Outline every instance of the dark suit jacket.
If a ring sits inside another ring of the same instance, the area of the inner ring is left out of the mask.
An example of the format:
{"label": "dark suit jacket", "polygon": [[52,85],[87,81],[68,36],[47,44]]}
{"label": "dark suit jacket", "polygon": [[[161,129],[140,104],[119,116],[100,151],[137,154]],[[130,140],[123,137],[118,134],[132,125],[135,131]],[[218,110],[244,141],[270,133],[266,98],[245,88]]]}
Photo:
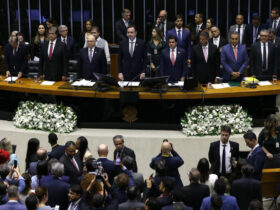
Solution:
{"label": "dark suit jacket", "polygon": [[137,208],[144,208],[144,203],[140,202],[139,202],[136,200],[129,200],[123,203],[119,204],[118,209],[121,210],[129,210]]}
{"label": "dark suit jacket", "polygon": [[106,158],[99,158],[98,157],[97,162],[102,162],[102,167],[104,168],[104,172],[108,174],[108,176],[110,184],[112,184],[115,176],[119,173],[121,172],[121,168],[114,164],[114,162]]}
{"label": "dark suit jacket", "polygon": [[[227,40],[224,38],[220,36],[219,46],[218,47],[219,49],[223,47],[224,45],[228,44]],[[209,43],[214,44],[213,42],[213,38],[211,38],[210,40],[209,38]]]}
{"label": "dark suit jacket", "polygon": [[280,37],[275,37],[275,41],[274,44],[277,49],[279,49],[280,47]]}
{"label": "dark suit jacket", "polygon": [[74,159],[75,159],[79,168],[79,172],[77,169],[74,165],[69,157],[65,154],[63,154],[59,160],[60,162],[64,164],[64,175],[70,177],[71,183],[75,183],[78,182],[79,177],[82,175],[83,170],[82,163],[79,156],[76,154],[74,155]]}
{"label": "dark suit jacket", "polygon": [[268,70],[266,71],[262,71],[262,61],[261,44],[262,43],[258,42],[253,45],[252,45],[250,57],[250,75],[254,75],[258,76],[263,75],[277,75],[277,62],[278,58],[276,58],[276,49],[274,45],[272,43],[268,42],[268,52],[265,53],[268,53]]}
{"label": "dark suit jacket", "polygon": [[56,81],[60,81],[62,80],[62,76],[66,76],[67,74],[68,62],[67,53],[67,49],[65,44],[57,40],[55,46],[53,50],[52,58],[50,59],[49,60],[48,50],[48,46],[49,42],[47,42],[42,45],[41,56],[40,55],[39,69],[40,75],[45,75],[45,80]]}
{"label": "dark suit jacket", "polygon": [[2,205],[0,205],[0,210],[27,210],[26,206],[22,204],[21,204],[18,202],[7,202],[6,204]]}
{"label": "dark suit jacket", "polygon": [[[154,27],[156,27],[160,28],[163,34],[163,36],[166,35],[167,36],[168,31],[172,29],[173,27],[174,29],[174,23],[172,21],[166,20],[166,32],[165,30],[166,34],[164,34],[164,25],[165,24],[161,23],[158,25],[157,26],[155,21],[154,25],[153,23]],[[167,41],[167,37],[163,37],[166,38]]]}
{"label": "dark suit jacket", "polygon": [[261,147],[259,146],[256,148],[255,148],[251,155],[247,158],[247,163],[251,164],[254,168],[254,174],[255,178],[259,179],[260,181],[261,177],[262,171],[264,164],[264,163],[266,156]]}
{"label": "dark suit jacket", "polygon": [[[136,158],[135,154],[133,150],[129,148],[124,146],[123,150],[119,152],[120,154],[120,159],[122,160],[125,156],[129,156],[133,158],[134,159],[133,170],[132,168],[133,172],[137,172],[137,167]],[[116,148],[114,151],[114,160],[116,160],[117,152]]]}
{"label": "dark suit jacket", "polygon": [[[34,39],[31,44],[31,60],[33,60],[35,56],[39,58],[41,53],[42,45],[42,43],[40,42],[36,44],[34,43]],[[44,43],[47,43],[47,41],[45,38]]]}
{"label": "dark suit jacket", "polygon": [[201,184],[197,183],[191,183],[190,185],[183,187],[184,195],[184,201],[185,205],[189,206],[193,208],[193,210],[199,210],[203,199],[204,198],[210,195],[209,187],[206,185]]}
{"label": "dark suit jacket", "polygon": [[22,43],[21,42],[18,46],[18,49],[15,55],[13,55],[13,49],[11,45],[9,44],[6,45],[4,53],[5,57],[5,71],[7,71],[9,70],[11,74],[17,74],[20,72],[24,74],[28,73],[27,72],[28,53],[28,49],[26,45]]}
{"label": "dark suit jacket", "polygon": [[32,176],[36,175],[37,173],[37,166],[39,161],[35,161],[37,162],[31,162],[29,166],[28,173]]}
{"label": "dark suit jacket", "polygon": [[[73,37],[69,36],[67,36],[66,48],[67,48],[68,55],[68,59],[74,59],[75,47],[75,41]],[[61,36],[59,36],[58,39],[59,41],[64,42],[61,40]]]}
{"label": "dark suit jacket", "polygon": [[[266,27],[267,29],[272,28],[273,23],[273,19],[272,18],[268,18],[266,22]],[[280,23],[278,23],[278,25],[276,29],[276,36],[279,37],[280,37]]]}
{"label": "dark suit jacket", "polygon": [[178,168],[184,164],[184,162],[183,160],[175,150],[172,150],[171,155],[172,153],[172,156],[166,157],[162,156],[162,154],[161,153],[151,160],[150,166],[153,170],[155,167],[155,162],[160,159],[164,159],[166,164],[167,171],[166,172],[166,176],[174,177],[176,180],[176,185],[180,187],[183,186],[178,169]]}
{"label": "dark suit jacket", "polygon": [[[191,39],[190,32],[188,30],[184,29],[183,30],[182,32],[181,30],[181,34],[182,40],[180,44],[178,42],[178,47],[183,48],[185,50],[186,56],[189,60],[191,57]],[[169,36],[174,36],[178,38],[176,31],[176,29],[174,28],[170,30],[169,30],[167,34],[167,41]]]}
{"label": "dark suit jacket", "polygon": [[92,61],[90,62],[88,54],[88,48],[83,48],[80,50],[79,63],[79,74],[80,78],[83,78],[87,80],[91,80],[95,78],[93,74],[93,72],[104,74],[108,73],[107,72],[107,65],[106,58],[104,50],[100,48],[94,47],[93,58],[92,56]]}
{"label": "dark suit jacket", "polygon": [[231,44],[228,44],[222,47],[221,58],[221,63],[223,66],[223,77],[225,81],[227,81],[231,80],[231,76],[232,72],[240,72],[240,76],[244,74],[244,71],[247,66],[248,60],[248,56],[247,51],[245,46],[243,45],[238,44],[237,56],[237,60],[236,62],[232,46]]}
{"label": "dark suit jacket", "polygon": [[162,210],[173,210],[175,206],[179,205],[183,207],[183,209],[181,210],[193,210],[193,208],[185,205],[181,202],[176,202],[172,204],[167,206],[162,207]]}
{"label": "dark suit jacket", "polygon": [[[254,28],[253,24],[248,24],[247,26],[246,24],[244,35],[244,39],[243,43],[248,47],[252,47],[251,46],[253,43],[253,28]],[[257,37],[256,42],[259,41],[259,35],[261,30],[265,28],[265,25],[261,24],[258,27],[257,33]]]}
{"label": "dark suit jacket", "polygon": [[261,186],[261,182],[253,178],[248,178],[244,177],[234,181],[233,182],[231,190],[231,195],[235,196],[237,200],[240,210],[247,210],[250,202],[251,201],[255,199],[256,199],[262,202],[262,195]]}
{"label": "dark suit jacket", "polygon": [[61,156],[65,153],[65,147],[61,145],[59,145],[57,144],[56,146],[52,147],[52,149],[50,153],[48,154],[49,158],[50,159],[54,158],[58,160],[59,160]]}
{"label": "dark suit jacket", "polygon": [[187,74],[187,65],[185,51],[184,49],[180,48],[177,47],[177,53],[176,57],[175,64],[173,67],[172,64],[170,56],[170,49],[169,47],[162,50],[162,51],[160,59],[160,75],[163,76],[169,76],[169,81],[179,81],[181,77],[185,77]]}
{"label": "dark suit jacket", "polygon": [[192,59],[192,66],[191,64],[193,76],[194,75],[196,79],[197,78],[200,83],[206,83],[210,82],[214,83],[215,79],[219,72],[219,52],[216,46],[210,43],[208,45],[208,56],[207,63],[205,60],[202,45],[200,44],[194,46],[192,52],[192,56],[191,61]]}
{"label": "dark suit jacket", "polygon": [[196,33],[196,29],[197,25],[196,24],[192,24],[191,29],[191,40],[193,41],[193,45],[198,44],[199,42],[199,36],[200,32],[201,32],[206,29],[206,25],[205,26],[204,22],[200,28],[200,29],[199,33]]}
{"label": "dark suit jacket", "polygon": [[[121,42],[128,39],[127,36],[127,28],[124,23],[123,19],[119,19],[116,23],[116,32],[118,43],[122,43]],[[134,23],[133,19],[132,21],[131,19],[128,24],[129,25],[133,25]]]}
{"label": "dark suit jacket", "polygon": [[[220,171],[220,140],[213,142],[210,145],[208,156],[209,157],[209,161],[211,164],[211,170],[210,168],[211,173],[218,174],[216,175],[220,174],[219,169]],[[231,157],[232,159],[234,157],[238,162],[239,156],[239,144],[235,142],[229,141],[230,145]]]}
{"label": "dark suit jacket", "polygon": [[120,43],[119,52],[119,63],[118,61],[119,69],[119,73],[123,73],[124,79],[125,81],[137,80],[137,76],[142,73],[145,73],[147,66],[147,57],[146,46],[144,41],[138,38],[137,37],[134,50],[132,58],[129,53],[129,41],[125,40]]}
{"label": "dark suit jacket", "polygon": [[59,205],[61,210],[67,210],[68,204],[69,204],[68,197],[69,190],[70,186],[69,184],[61,180],[52,178],[51,180],[48,180],[48,182],[45,182],[41,183],[41,186],[43,186],[47,188],[48,190],[48,201],[46,204],[51,206],[52,207],[56,206],[54,205]]}

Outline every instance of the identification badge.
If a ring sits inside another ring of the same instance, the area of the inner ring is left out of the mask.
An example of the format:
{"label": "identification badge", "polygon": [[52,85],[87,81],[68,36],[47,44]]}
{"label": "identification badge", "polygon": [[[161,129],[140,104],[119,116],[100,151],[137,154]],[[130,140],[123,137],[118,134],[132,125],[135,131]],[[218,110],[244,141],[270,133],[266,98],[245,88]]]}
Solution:
{"label": "identification badge", "polygon": [[276,148],[279,148],[279,142],[276,142]]}
{"label": "identification badge", "polygon": [[158,54],[158,53],[157,49],[154,49],[154,54]]}

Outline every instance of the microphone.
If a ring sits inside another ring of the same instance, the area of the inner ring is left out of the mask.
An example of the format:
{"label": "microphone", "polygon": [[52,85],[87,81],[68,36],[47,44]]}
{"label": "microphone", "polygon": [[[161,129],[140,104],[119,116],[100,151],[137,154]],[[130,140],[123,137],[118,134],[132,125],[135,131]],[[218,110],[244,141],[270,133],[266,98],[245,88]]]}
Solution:
{"label": "microphone", "polygon": [[136,80],[142,73],[140,73],[136,75],[132,80],[128,81],[127,85],[124,87],[128,87],[130,83]]}

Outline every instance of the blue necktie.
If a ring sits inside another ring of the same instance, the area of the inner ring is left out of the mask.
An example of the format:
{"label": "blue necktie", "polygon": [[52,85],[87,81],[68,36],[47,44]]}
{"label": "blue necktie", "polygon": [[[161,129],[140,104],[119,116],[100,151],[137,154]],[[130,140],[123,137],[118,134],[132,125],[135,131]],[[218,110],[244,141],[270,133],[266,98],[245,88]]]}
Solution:
{"label": "blue necktie", "polygon": [[178,30],[178,46],[181,46],[182,41],[181,38],[181,30]]}
{"label": "blue necktie", "polygon": [[222,175],[226,174],[226,165],[225,160],[226,162],[225,158],[226,160],[226,153],[225,149],[226,145],[223,145],[224,149],[223,147],[222,160]]}

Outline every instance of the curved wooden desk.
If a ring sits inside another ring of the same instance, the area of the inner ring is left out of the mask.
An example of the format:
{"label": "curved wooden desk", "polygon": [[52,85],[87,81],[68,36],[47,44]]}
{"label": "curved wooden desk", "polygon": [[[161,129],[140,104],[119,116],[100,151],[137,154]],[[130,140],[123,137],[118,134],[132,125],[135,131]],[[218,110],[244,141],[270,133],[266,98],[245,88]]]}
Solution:
{"label": "curved wooden desk", "polygon": [[[69,86],[67,82],[57,82],[51,86],[44,86],[39,84],[35,82],[31,79],[24,78],[19,80],[14,84],[10,84],[2,79],[0,81],[0,90],[12,91],[17,92],[22,92],[42,94],[57,95],[63,96],[84,97],[95,98],[118,99],[120,98],[120,91],[139,91],[139,99],[146,99],[150,100],[155,99],[199,99],[206,98],[204,99],[223,98],[248,97],[252,96],[275,95],[280,94],[280,80],[277,85],[265,86],[259,86],[255,89],[244,88],[238,87],[233,87],[221,89],[212,89],[202,88],[203,91],[191,92],[184,92],[177,88],[169,88],[168,92],[160,94],[158,93],[152,93],[142,88],[115,88],[107,92],[103,92],[95,91],[95,88],[81,90],[74,87]],[[64,86],[69,89],[62,88]]]}

